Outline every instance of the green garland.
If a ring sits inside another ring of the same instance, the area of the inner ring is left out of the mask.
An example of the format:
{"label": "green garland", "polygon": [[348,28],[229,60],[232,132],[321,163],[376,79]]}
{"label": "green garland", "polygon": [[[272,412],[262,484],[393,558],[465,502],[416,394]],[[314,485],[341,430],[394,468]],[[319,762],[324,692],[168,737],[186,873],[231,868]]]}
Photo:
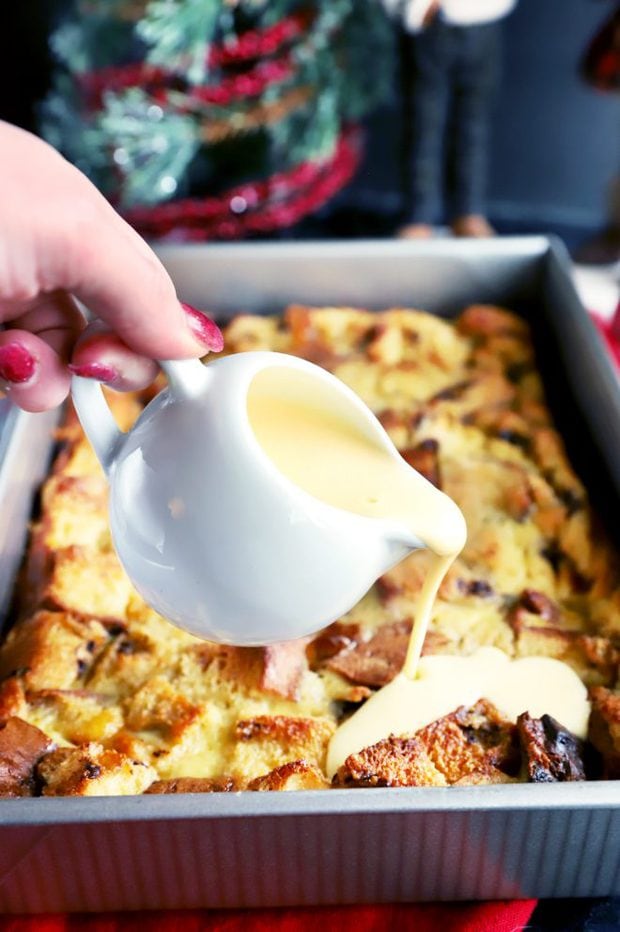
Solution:
{"label": "green garland", "polygon": [[206,52],[215,34],[222,15],[222,3],[217,0],[151,0],[147,7],[144,18],[137,23],[136,33],[148,49],[146,57],[147,62],[183,72],[192,84],[201,84],[206,78],[208,56]]}
{"label": "green garland", "polygon": [[[389,94],[392,76],[391,29],[378,0],[315,0],[315,16],[306,34],[291,46],[292,76],[265,88],[259,96],[222,105],[193,103],[187,112],[179,105],[191,98],[191,86],[217,86],[223,77],[217,69],[207,70],[208,53],[211,43],[231,41],[241,28],[263,29],[302,8],[298,0],[148,0],[79,0],[75,15],[55,32],[52,45],[59,63],[53,89],[43,108],[42,128],[45,136],[91,177],[104,192],[123,207],[158,203],[173,197],[184,196],[195,189],[212,191],[251,178],[256,179],[305,161],[330,155],[344,123],[359,119]],[[139,88],[104,92],[101,108],[88,110],[81,80],[89,71],[141,60],[173,70],[188,82],[188,90],[171,90],[164,105]],[[312,89],[310,94],[298,95],[304,102],[276,122],[245,130],[244,118],[255,108],[277,104],[295,89]],[[231,127],[225,143],[205,143],[204,126],[210,122]],[[240,155],[231,159],[234,144]]]}

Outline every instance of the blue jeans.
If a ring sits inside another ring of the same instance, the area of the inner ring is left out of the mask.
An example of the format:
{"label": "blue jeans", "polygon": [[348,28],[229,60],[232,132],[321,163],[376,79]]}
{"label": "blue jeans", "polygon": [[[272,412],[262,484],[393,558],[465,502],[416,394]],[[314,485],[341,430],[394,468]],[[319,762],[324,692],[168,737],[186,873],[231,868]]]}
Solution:
{"label": "blue jeans", "polygon": [[448,218],[471,214],[484,214],[491,113],[498,79],[501,49],[501,22],[494,22],[470,26],[451,26],[437,18],[420,34],[402,36],[402,65],[404,116],[403,153],[404,189],[408,222],[433,224],[442,216],[442,202]]}

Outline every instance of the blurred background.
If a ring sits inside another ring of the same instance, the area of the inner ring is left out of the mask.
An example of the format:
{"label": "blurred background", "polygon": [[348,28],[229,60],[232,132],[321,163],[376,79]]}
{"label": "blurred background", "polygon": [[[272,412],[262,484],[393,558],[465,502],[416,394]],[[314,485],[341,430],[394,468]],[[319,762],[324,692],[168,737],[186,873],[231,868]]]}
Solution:
{"label": "blurred background", "polygon": [[[398,36],[400,28],[375,0],[334,0],[330,2],[169,0],[25,0],[5,6],[0,37],[0,117],[42,133],[82,167],[147,236],[180,239],[239,239],[258,236],[391,236],[398,229],[404,209],[402,189],[403,124]],[[502,24],[504,52],[489,149],[488,217],[499,233],[556,232],[575,250],[612,222],[620,225],[620,206],[613,207],[613,183],[620,170],[620,93],[596,88],[579,73],[588,44],[617,5],[605,0],[521,0]]]}
{"label": "blurred background", "polygon": [[[620,168],[620,94],[606,93],[588,86],[578,71],[588,43],[611,13],[614,4],[591,0],[521,0],[503,24],[504,56],[490,143],[488,206],[489,218],[501,233],[555,232],[564,236],[574,246],[606,223],[613,183]],[[372,118],[367,160],[349,195],[372,210],[398,211],[399,203],[394,181],[398,178],[396,163],[401,130],[399,105],[396,99]]]}

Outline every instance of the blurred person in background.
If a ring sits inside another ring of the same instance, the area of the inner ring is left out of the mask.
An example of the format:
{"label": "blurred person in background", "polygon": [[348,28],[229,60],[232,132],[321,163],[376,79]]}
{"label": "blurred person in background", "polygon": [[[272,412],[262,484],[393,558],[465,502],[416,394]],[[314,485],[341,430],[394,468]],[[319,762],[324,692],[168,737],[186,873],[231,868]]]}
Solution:
{"label": "blurred person in background", "polygon": [[398,234],[407,238],[426,238],[433,235],[433,225],[441,220],[443,196],[445,191],[446,211],[453,233],[458,236],[489,237],[495,232],[487,219],[485,202],[491,114],[500,72],[501,46],[501,22],[514,8],[517,0],[404,0],[383,0],[388,11],[401,17],[403,29],[401,62],[403,79],[403,183],[407,221]]}

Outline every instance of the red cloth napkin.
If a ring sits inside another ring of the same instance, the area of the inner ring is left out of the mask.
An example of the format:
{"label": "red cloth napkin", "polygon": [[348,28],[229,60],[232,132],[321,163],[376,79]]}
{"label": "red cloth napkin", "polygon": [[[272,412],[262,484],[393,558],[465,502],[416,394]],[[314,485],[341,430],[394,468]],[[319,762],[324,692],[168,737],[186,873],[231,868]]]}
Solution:
{"label": "red cloth napkin", "polygon": [[201,910],[158,912],[58,915],[0,918],[0,932],[80,932],[87,929],[91,932],[127,932],[136,928],[143,932],[316,932],[317,928],[324,932],[383,932],[387,929],[395,929],[400,932],[520,932],[527,925],[536,904],[536,900],[456,904],[407,904],[364,906],[318,907],[246,910]]}

